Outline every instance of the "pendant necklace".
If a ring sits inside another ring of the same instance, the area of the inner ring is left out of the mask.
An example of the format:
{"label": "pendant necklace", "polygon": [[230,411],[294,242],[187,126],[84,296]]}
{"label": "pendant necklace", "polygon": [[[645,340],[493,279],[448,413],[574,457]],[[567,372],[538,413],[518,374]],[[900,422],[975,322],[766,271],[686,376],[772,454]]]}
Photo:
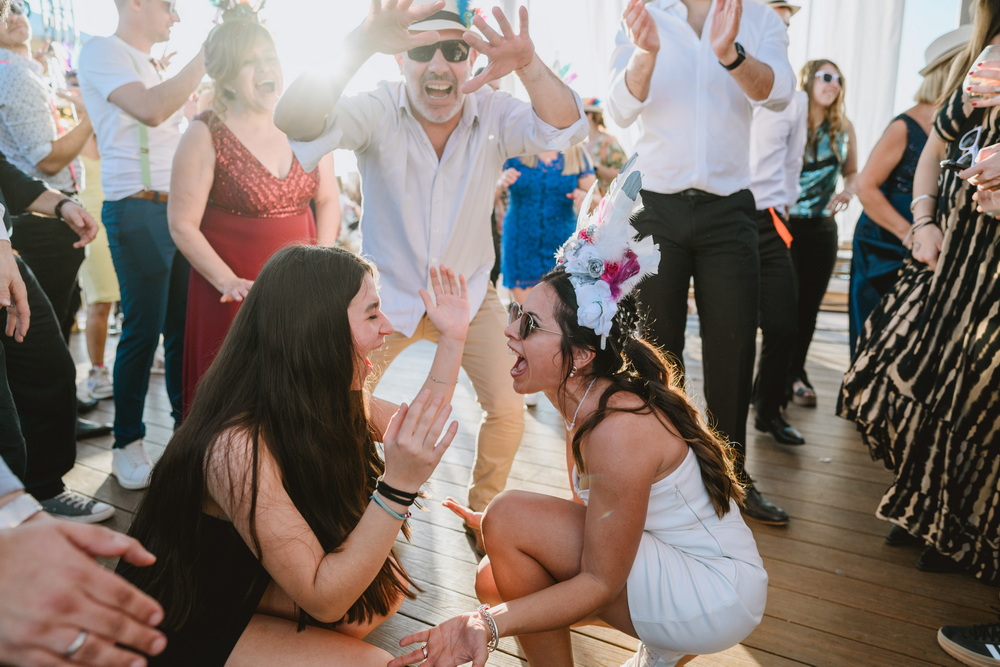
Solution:
{"label": "pendant necklace", "polygon": [[597,377],[595,376],[591,381],[575,411],[571,422],[564,421],[565,428],[567,432],[571,432],[575,428],[577,416],[593,385],[596,381]]}

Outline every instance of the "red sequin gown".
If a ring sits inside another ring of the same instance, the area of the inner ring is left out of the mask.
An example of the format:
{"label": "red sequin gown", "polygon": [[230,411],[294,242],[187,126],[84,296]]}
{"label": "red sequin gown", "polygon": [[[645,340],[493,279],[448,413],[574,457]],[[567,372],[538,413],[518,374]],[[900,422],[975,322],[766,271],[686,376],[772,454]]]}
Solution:
{"label": "red sequin gown", "polygon": [[[309,205],[318,187],[318,170],[307,174],[295,158],[287,177],[280,179],[266,169],[211,110],[196,117],[209,126],[216,155],[214,179],[200,230],[222,259],[241,278],[255,280],[264,263],[280,248],[293,244],[314,244],[316,240],[315,220]],[[192,268],[189,285],[183,366],[183,412],[188,413],[198,383],[214,359],[240,306],[238,302],[220,303],[221,294],[199,273]]]}

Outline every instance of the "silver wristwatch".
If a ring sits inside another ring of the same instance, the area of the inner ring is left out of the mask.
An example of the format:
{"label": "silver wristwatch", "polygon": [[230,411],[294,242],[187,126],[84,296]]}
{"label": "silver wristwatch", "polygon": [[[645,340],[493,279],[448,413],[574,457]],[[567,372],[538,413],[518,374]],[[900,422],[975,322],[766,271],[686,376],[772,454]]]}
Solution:
{"label": "silver wristwatch", "polygon": [[29,494],[25,493],[16,497],[2,506],[0,506],[0,530],[13,528],[18,526],[39,512],[44,509],[35,498]]}

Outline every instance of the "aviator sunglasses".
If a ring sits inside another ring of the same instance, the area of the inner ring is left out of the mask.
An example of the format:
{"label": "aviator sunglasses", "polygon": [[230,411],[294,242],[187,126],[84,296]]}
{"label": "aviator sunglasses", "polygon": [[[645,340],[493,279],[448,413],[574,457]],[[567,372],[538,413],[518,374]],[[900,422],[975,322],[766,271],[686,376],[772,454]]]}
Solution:
{"label": "aviator sunglasses", "polygon": [[520,305],[516,302],[512,302],[509,311],[509,324],[518,323],[518,336],[520,340],[525,340],[532,332],[536,330],[563,336],[562,332],[541,328],[535,322],[532,316],[528,313],[523,311]]}
{"label": "aviator sunglasses", "polygon": [[841,82],[841,75],[834,73],[821,71],[815,74],[815,78],[821,79],[825,84],[833,83],[837,83],[839,86]]}
{"label": "aviator sunglasses", "polygon": [[467,60],[469,56],[470,48],[468,44],[462,40],[444,40],[433,44],[414,48],[407,51],[409,58],[416,62],[425,63],[431,61],[436,51],[440,49],[443,56],[447,62],[454,63],[463,62]]}

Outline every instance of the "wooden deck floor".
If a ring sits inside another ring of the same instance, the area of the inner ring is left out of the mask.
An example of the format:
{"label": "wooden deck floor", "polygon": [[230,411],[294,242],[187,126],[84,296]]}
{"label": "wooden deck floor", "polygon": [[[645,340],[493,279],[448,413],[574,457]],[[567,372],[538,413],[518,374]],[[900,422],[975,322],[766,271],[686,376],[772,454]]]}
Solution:
{"label": "wooden deck floor", "polygon": [[[846,314],[823,313],[811,353],[809,371],[821,400],[818,409],[790,408],[788,419],[806,435],[807,446],[783,447],[750,428],[748,468],[764,493],[791,514],[791,524],[783,529],[751,523],[771,581],[764,622],[744,643],[725,652],[696,658],[692,665],[957,665],[936,645],[935,630],[942,624],[983,623],[993,618],[998,591],[961,574],[924,574],[913,567],[919,548],[890,548],[882,541],[887,526],[872,514],[890,478],[887,472],[871,460],[850,423],[833,416],[834,396],[847,363]],[[457,518],[431,501],[429,511],[415,515],[412,544],[401,545],[402,560],[426,592],[416,601],[409,602],[369,640],[393,652],[399,637],[477,606],[473,591],[475,564]],[[544,401],[526,413],[526,431],[508,486],[568,497],[561,422],[555,410]],[[141,493],[123,490],[110,476],[111,436],[79,443],[77,465],[65,480],[74,488],[120,508],[108,525],[126,530]],[[433,477],[429,490],[436,500],[451,495],[462,499],[473,454],[474,434],[481,415],[464,375],[454,401],[462,430]],[[619,666],[635,649],[636,641],[610,629],[586,629],[573,633],[578,666]],[[433,347],[420,344],[407,351],[385,375],[377,393],[391,400],[406,401],[424,378]],[[149,451],[158,458],[172,431],[162,377],[154,374],[146,410]],[[696,399],[700,390],[699,342],[694,317],[689,322],[687,362],[692,377],[690,390]],[[513,639],[504,639],[489,665],[524,665]],[[81,382],[88,368],[81,335],[75,335],[72,344]],[[93,418],[112,421],[112,401],[104,401]],[[107,348],[113,356],[114,337]]]}

